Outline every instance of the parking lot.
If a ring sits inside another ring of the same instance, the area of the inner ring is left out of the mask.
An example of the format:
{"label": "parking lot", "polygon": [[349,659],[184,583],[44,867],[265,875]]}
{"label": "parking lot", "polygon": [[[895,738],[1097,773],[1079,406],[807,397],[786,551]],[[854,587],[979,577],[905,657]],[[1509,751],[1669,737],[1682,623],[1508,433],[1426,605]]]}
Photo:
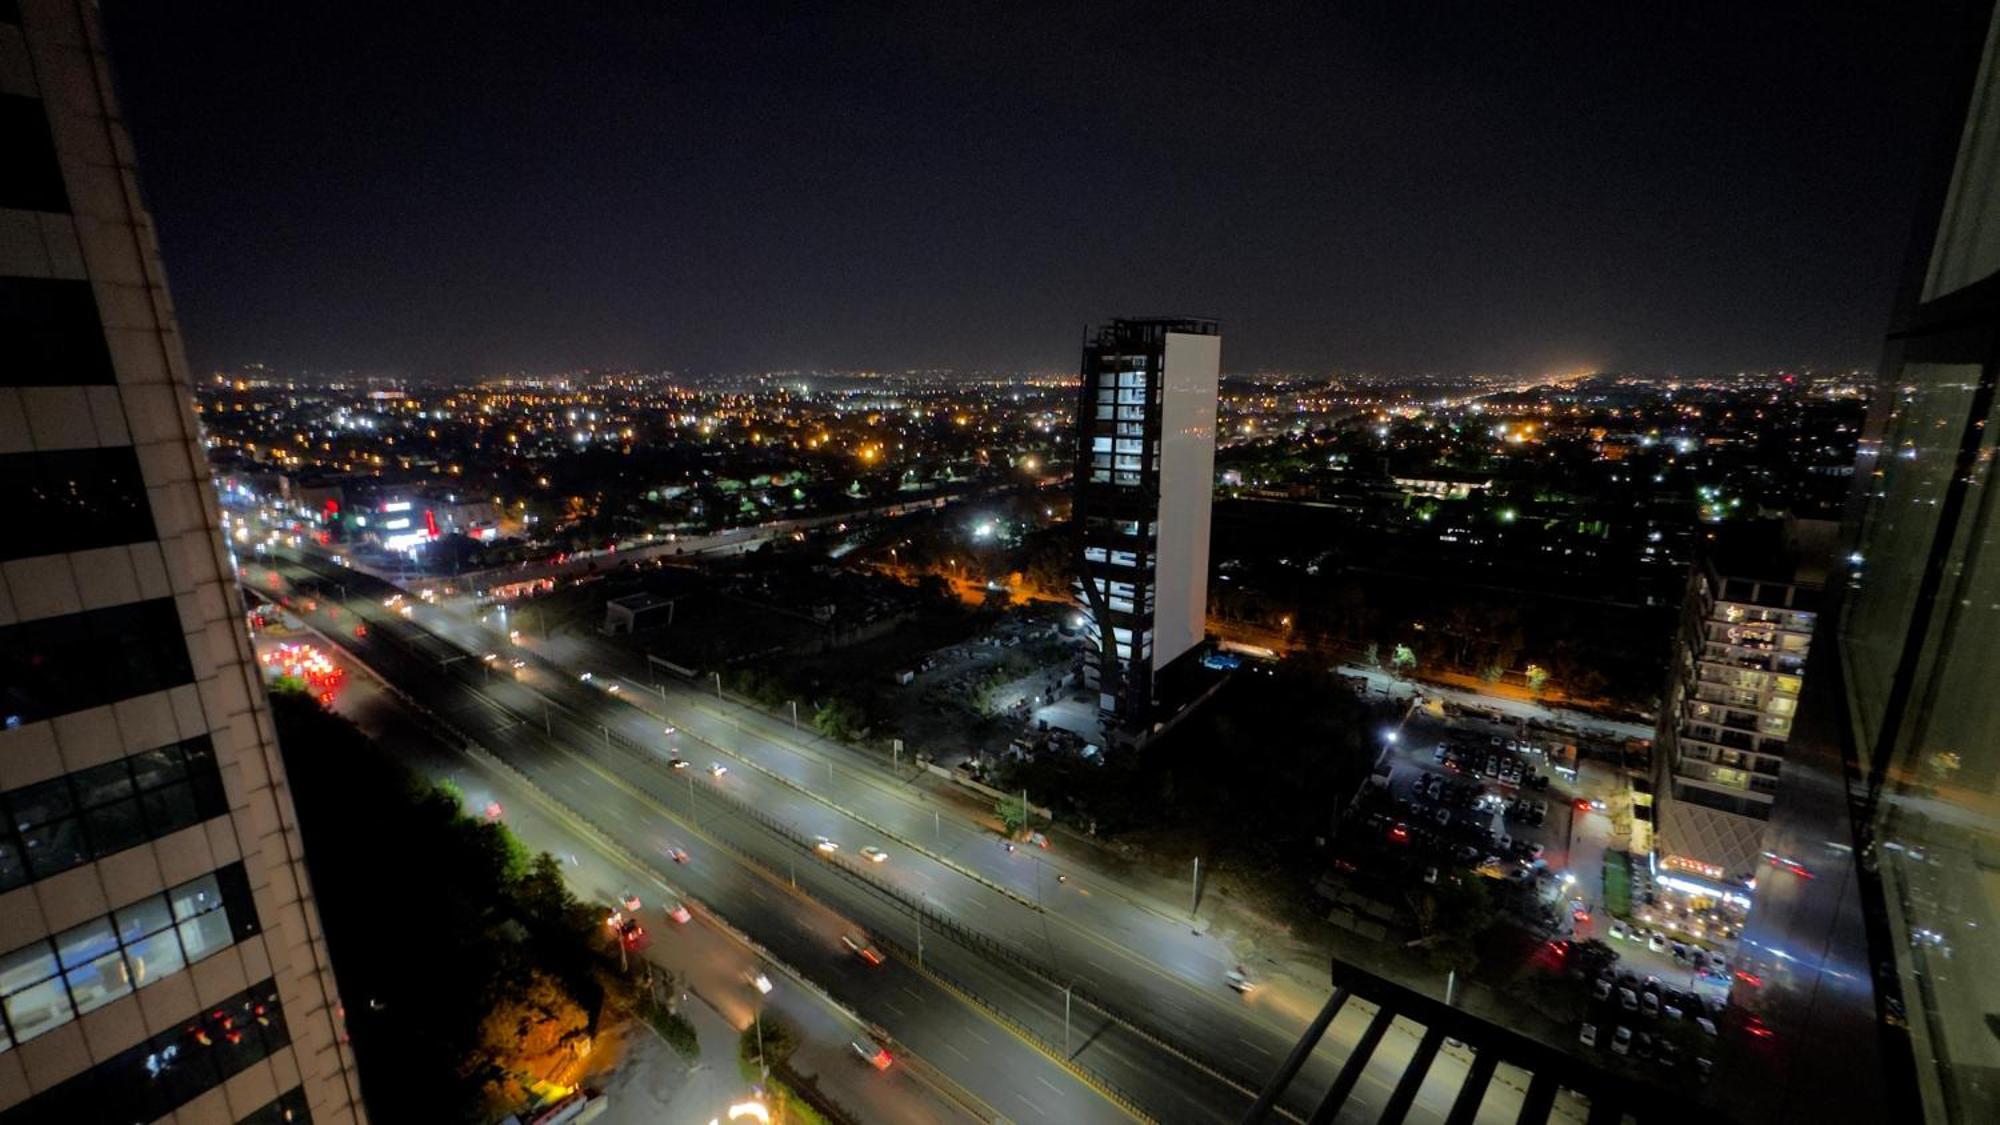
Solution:
{"label": "parking lot", "polygon": [[1597,1056],[1600,1063],[1622,1058],[1634,1071],[1651,1069],[1659,1081],[1705,1083],[1710,1075],[1721,1029],[1732,1021],[1742,1023],[1745,1031],[1756,1036],[1762,1025],[1745,1019],[1702,991],[1677,988],[1670,981],[1620,965],[1590,981],[1591,1003],[1578,1029],[1578,1048]]}

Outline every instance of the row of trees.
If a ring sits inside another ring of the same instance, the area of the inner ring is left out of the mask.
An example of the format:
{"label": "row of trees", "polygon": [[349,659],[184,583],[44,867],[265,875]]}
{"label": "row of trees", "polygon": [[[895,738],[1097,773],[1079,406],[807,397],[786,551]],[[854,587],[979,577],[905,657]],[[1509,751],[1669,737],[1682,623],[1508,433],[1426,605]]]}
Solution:
{"label": "row of trees", "polygon": [[532,855],[503,825],[468,815],[456,790],[422,780],[345,720],[326,712],[302,692],[280,691],[272,696],[274,717],[306,848],[309,869],[342,995],[365,1096],[376,1119],[434,1122],[490,1121],[526,1104],[531,1082],[569,1073],[589,1051],[600,1026],[630,1009],[634,1000],[610,953],[600,911],[569,894],[559,862],[546,853]]}

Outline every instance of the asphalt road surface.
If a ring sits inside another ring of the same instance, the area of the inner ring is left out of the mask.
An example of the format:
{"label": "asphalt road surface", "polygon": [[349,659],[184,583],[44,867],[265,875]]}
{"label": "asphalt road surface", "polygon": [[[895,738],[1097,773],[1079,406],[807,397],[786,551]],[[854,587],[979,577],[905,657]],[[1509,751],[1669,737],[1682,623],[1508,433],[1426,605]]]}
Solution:
{"label": "asphalt road surface", "polygon": [[[710,707],[671,687],[647,700],[644,686],[607,676],[584,683],[575,672],[531,657],[522,671],[479,664],[488,649],[511,659],[520,651],[454,615],[421,607],[408,619],[382,605],[391,588],[354,572],[310,564],[347,584],[348,609],[324,623],[413,693],[642,855],[697,835],[735,850],[806,894],[903,946],[916,947],[919,924],[907,902],[996,943],[991,949],[934,934],[925,940],[930,964],[1047,1045],[1063,1043],[1065,996],[1056,981],[1073,982],[1068,1051],[1076,1062],[1159,1118],[1233,1120],[1249,1102],[1246,1092],[1276,1066],[1325,996],[1265,988],[1242,998],[1222,985],[1230,954],[1166,912],[1121,893],[1092,891],[1090,874],[1033,848],[1008,852],[979,827],[954,819],[869,772],[834,765],[793,748],[770,718],[723,704]],[[1367,1005],[1349,1005],[1293,1086],[1285,1106],[1300,1117],[1309,1113],[1373,1013]],[[1352,1104],[1360,1114],[1385,1101],[1422,1030],[1399,1020],[1369,1063]],[[1448,1048],[1433,1065],[1411,1119],[1442,1121],[1469,1057]],[[826,978],[830,990],[860,986],[856,1006],[953,1074],[950,1052],[929,1049],[893,1025],[895,998],[865,984],[887,975],[876,970],[857,981]],[[745,878],[697,892],[731,919],[772,895],[771,878]],[[843,859],[872,844],[891,857],[862,871],[820,858],[797,842],[819,835],[838,842]],[[1486,1101],[1501,1115],[1520,1093],[1504,1069]],[[1106,1016],[1083,998],[1099,996],[1143,1025],[1150,1036]],[[837,929],[818,934],[836,963],[842,961]],[[1035,1083],[1010,1079],[1006,1092],[1032,1100]],[[261,564],[248,577],[265,590],[277,579]],[[287,579],[313,577],[295,564],[279,563]],[[760,938],[768,919],[737,922]],[[366,621],[370,636],[354,639],[355,614]],[[668,767],[676,751],[692,764],[680,771]],[[707,773],[711,761],[730,767],[721,778]],[[986,1062],[968,1051],[968,1074]],[[963,1001],[948,1022],[967,1022]],[[786,891],[788,909],[805,909]]]}

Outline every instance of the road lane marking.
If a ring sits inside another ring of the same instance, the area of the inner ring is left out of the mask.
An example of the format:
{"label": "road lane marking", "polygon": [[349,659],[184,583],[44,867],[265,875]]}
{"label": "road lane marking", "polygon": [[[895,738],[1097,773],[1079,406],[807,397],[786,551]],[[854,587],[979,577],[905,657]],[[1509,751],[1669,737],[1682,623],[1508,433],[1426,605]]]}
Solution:
{"label": "road lane marking", "polygon": [[1016,1093],[1016,1097],[1031,1108],[1039,1115],[1046,1117],[1046,1112],[1024,1095]]}
{"label": "road lane marking", "polygon": [[1043,1076],[1037,1075],[1037,1080],[1050,1090],[1059,1096],[1063,1096],[1063,1091],[1059,1088],[1050,1082]]}
{"label": "road lane marking", "polygon": [[1246,1045],[1259,1052],[1266,1055],[1271,1055],[1274,1053],[1266,1047],[1253,1042],[1240,1036],[1237,1036],[1238,1040]]}
{"label": "road lane marking", "polygon": [[969,1062],[971,1057],[951,1043],[942,1043],[941,1045],[963,1059]]}

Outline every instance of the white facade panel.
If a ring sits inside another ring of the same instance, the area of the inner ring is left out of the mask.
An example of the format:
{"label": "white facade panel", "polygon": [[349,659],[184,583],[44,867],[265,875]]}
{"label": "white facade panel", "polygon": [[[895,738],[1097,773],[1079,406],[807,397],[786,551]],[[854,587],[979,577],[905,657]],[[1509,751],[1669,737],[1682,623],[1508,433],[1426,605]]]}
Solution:
{"label": "white facade panel", "polygon": [[1161,405],[1157,585],[1151,665],[1155,672],[1201,642],[1204,637],[1219,376],[1220,336],[1171,333],[1166,335],[1164,385]]}

